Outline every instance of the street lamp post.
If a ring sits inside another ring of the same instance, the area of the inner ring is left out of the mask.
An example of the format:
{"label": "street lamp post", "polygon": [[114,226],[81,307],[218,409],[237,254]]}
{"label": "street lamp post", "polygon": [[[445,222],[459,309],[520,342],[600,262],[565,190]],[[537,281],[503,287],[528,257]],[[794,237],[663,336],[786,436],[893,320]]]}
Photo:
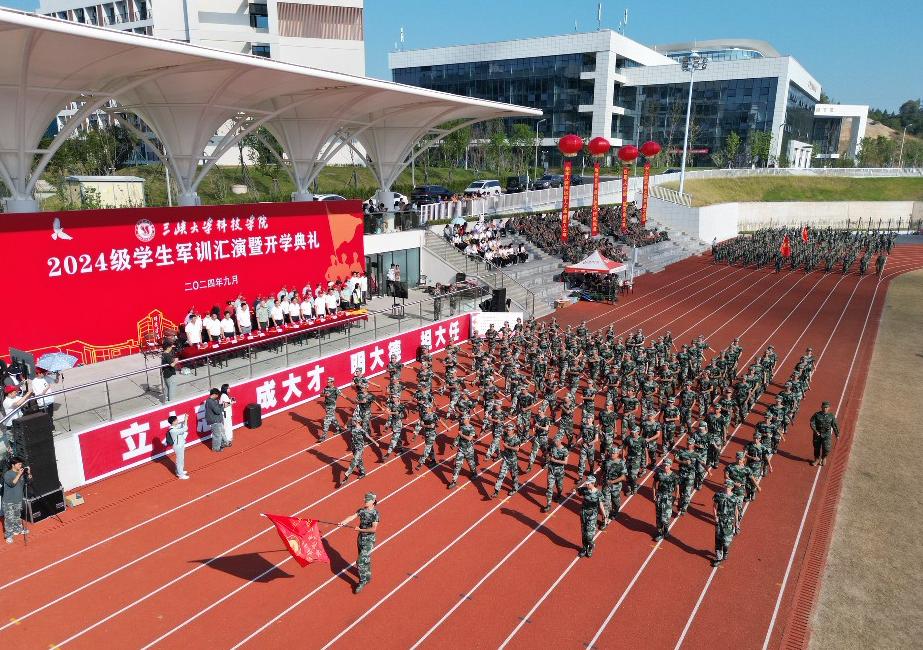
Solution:
{"label": "street lamp post", "polygon": [[898,167],[902,169],[903,167],[903,153],[904,143],[907,129],[906,125],[903,130],[900,147],[899,159],[899,163]]}
{"label": "street lamp post", "polygon": [[[547,118],[536,121],[535,131],[536,130],[535,148],[534,167],[538,171],[538,155],[540,138],[540,134],[539,127],[542,123],[547,121]],[[527,189],[530,180],[527,176]]]}
{"label": "street lamp post", "polygon": [[682,62],[682,70],[690,72],[689,89],[689,93],[687,105],[683,150],[682,157],[680,182],[679,191],[681,195],[684,191],[684,187],[688,147],[688,143],[692,101],[693,82],[694,72],[697,70],[702,70],[706,69],[708,61],[707,57],[702,56],[695,52],[691,52],[689,56],[685,57]]}
{"label": "street lamp post", "polygon": [[[782,156],[783,130],[787,123],[784,122],[779,125],[779,154],[776,160],[776,169],[780,168],[780,160]],[[793,166],[793,161],[789,161],[789,166]],[[767,164],[768,162],[768,155],[767,157]]]}

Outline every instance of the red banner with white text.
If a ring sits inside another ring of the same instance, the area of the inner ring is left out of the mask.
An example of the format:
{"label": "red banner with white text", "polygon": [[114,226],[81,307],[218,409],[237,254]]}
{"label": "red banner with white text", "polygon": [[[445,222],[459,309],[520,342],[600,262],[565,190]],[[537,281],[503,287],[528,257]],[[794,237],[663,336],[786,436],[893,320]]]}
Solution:
{"label": "red banner with white text", "polygon": [[563,166],[562,201],[562,219],[561,240],[567,242],[569,234],[569,213],[570,193],[572,173],[572,161],[565,158]]}
{"label": "red banner with white text", "polygon": [[[277,371],[230,386],[230,392],[235,399],[232,421],[235,427],[241,427],[245,405],[256,403],[261,406],[263,417],[303,404],[320,396],[328,377],[333,377],[337,386],[351,384],[354,370],[358,368],[368,377],[384,374],[392,354],[396,354],[403,364],[414,361],[421,344],[429,344],[433,353],[445,349],[448,344],[468,340],[472,317],[466,313],[372,343],[336,353],[293,367]],[[79,433],[78,438],[85,482],[95,481],[164,456],[168,450],[164,443],[169,415],[187,414],[190,423],[187,445],[210,438],[204,419],[204,401],[208,395],[204,394],[185,399]]]}
{"label": "red banner with white text", "polygon": [[162,208],[137,208],[16,214],[0,220],[5,266],[21,280],[22,300],[54,305],[53,309],[20,310],[5,309],[0,317],[0,355],[6,355],[10,346],[32,352],[37,357],[46,352],[62,351],[75,356],[84,364],[137,352],[147,335],[159,337],[165,328],[176,328],[191,307],[203,313],[243,295],[251,304],[256,295],[275,295],[283,285],[298,290],[364,270],[363,223],[360,201],[304,202]]}
{"label": "red banner with white text", "polygon": [[597,159],[594,163],[593,178],[592,206],[591,209],[591,236],[595,236],[599,235],[599,194],[600,172],[600,163]]}
{"label": "red banner with white text", "polygon": [[641,227],[646,228],[647,215],[649,196],[650,174],[651,166],[649,162],[645,162],[643,169],[642,202],[641,213]]}
{"label": "red banner with white text", "polygon": [[627,219],[628,213],[629,172],[630,173],[628,166],[623,166],[622,171],[622,210],[621,214],[622,218],[621,223],[621,231],[624,233],[628,231],[628,223]]}

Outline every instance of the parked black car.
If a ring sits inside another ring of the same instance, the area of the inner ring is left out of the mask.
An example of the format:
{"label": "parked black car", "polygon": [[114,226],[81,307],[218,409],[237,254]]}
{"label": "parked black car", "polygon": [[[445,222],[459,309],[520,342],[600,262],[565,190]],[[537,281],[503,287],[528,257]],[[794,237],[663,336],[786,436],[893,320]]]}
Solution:
{"label": "parked black car", "polygon": [[530,189],[537,190],[554,188],[563,186],[563,176],[552,174],[546,174],[541,177],[533,181]]}
{"label": "parked black car", "polygon": [[415,204],[425,204],[434,203],[438,201],[445,201],[451,199],[454,193],[444,186],[432,185],[421,185],[413,188],[411,192],[411,201]]}
{"label": "parked black car", "polygon": [[517,193],[526,191],[529,189],[528,184],[528,176],[511,176],[506,179],[505,190],[506,193]]}

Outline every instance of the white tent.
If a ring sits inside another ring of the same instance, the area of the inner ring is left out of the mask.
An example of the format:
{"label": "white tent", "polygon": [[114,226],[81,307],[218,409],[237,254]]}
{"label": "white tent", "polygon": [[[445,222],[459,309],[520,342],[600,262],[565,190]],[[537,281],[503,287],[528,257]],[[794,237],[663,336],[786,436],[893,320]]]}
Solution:
{"label": "white tent", "polygon": [[582,261],[576,264],[566,266],[564,270],[567,273],[590,273],[607,275],[624,272],[627,268],[623,263],[614,261],[609,259],[604,256],[597,250],[592,253]]}

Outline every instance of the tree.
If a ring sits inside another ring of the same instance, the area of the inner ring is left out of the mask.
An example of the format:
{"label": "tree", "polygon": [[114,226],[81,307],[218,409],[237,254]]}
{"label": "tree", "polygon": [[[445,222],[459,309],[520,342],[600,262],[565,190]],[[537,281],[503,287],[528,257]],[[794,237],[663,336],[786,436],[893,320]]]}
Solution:
{"label": "tree", "polygon": [[501,121],[497,120],[492,122],[487,123],[486,167],[497,170],[498,177],[503,175],[504,164],[509,150],[509,143]]}
{"label": "tree", "polygon": [[[441,141],[441,149],[444,159],[445,165],[448,169],[446,184],[451,184],[454,171],[464,157],[472,138],[472,130],[470,126],[457,129],[445,136]],[[457,127],[460,122],[453,122],[442,126],[443,129],[450,130]]]}
{"label": "tree", "polygon": [[737,165],[741,146],[741,136],[736,132],[732,131],[725,139],[725,143],[724,152],[728,166],[733,167]]}
{"label": "tree", "polygon": [[513,125],[510,133],[509,142],[514,163],[512,167],[517,174],[523,174],[525,173],[535,140],[535,133],[529,125],[522,123]]}
{"label": "tree", "polygon": [[750,154],[750,158],[752,163],[762,166],[768,166],[771,149],[772,151],[773,136],[770,131],[752,131],[749,136]]}

